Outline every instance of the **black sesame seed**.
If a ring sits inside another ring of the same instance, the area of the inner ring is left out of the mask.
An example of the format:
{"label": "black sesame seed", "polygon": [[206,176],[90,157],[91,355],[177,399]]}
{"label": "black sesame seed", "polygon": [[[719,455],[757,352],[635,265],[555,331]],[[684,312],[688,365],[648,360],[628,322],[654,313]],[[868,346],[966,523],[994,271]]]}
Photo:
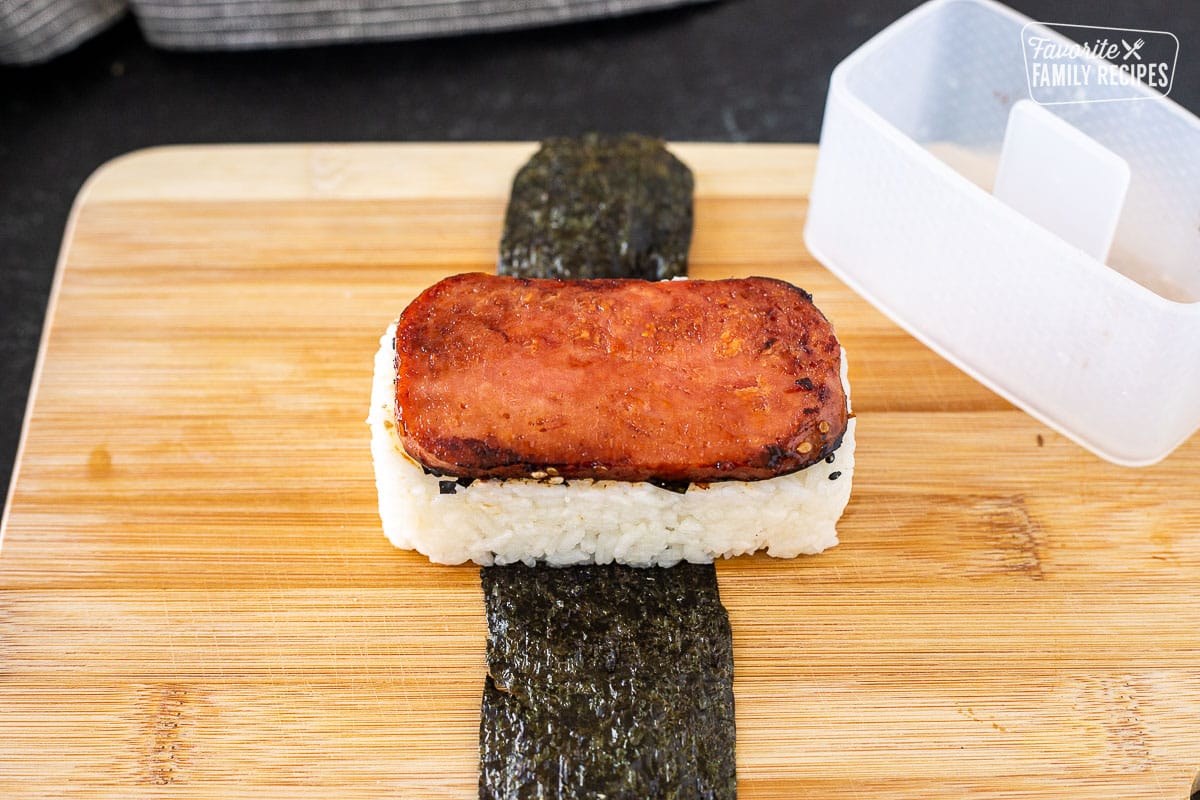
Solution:
{"label": "black sesame seed", "polygon": [[439,493],[444,495],[447,494],[456,494],[457,481],[453,480],[439,480]]}
{"label": "black sesame seed", "polygon": [[658,488],[675,493],[681,494],[685,494],[690,486],[690,482],[685,480],[665,480],[654,478],[650,478],[646,482]]}
{"label": "black sesame seed", "polygon": [[466,477],[459,477],[456,481],[457,485],[466,488],[470,486],[474,481],[474,478]]}
{"label": "black sesame seed", "polygon": [[814,384],[812,380],[808,377],[804,377],[795,381],[795,385],[800,387],[806,390],[811,390],[814,388]]}
{"label": "black sesame seed", "polygon": [[829,480],[836,480],[843,474],[839,471],[834,471],[829,474]]}
{"label": "black sesame seed", "polygon": [[833,463],[835,459],[835,455],[831,453],[825,459],[825,463],[829,464]]}

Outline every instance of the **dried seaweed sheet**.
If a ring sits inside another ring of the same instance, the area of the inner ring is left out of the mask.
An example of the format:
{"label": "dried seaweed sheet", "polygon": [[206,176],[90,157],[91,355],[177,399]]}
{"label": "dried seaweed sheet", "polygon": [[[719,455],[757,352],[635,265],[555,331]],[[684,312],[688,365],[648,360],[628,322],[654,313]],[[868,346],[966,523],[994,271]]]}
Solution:
{"label": "dried seaweed sheet", "polygon": [[732,639],[727,613],[720,602],[714,566],[684,564],[668,569],[642,569],[613,565],[558,568],[515,565],[480,570],[488,622],[487,656],[489,671],[483,698],[480,732],[481,765],[479,797],[484,800],[603,798],[610,800],[723,800],[736,797]]}
{"label": "dried seaweed sheet", "polygon": [[[481,718],[479,795],[482,800],[732,800],[736,795],[732,636],[713,565],[681,564],[669,569],[641,569],[612,564],[563,568],[516,565],[481,569],[489,636]],[[502,240],[499,273],[526,277],[667,279],[686,275],[692,224],[692,174],[658,140],[634,135],[615,137],[592,134],[580,138],[548,140],[515,178]]]}
{"label": "dried seaweed sheet", "polygon": [[513,183],[500,250],[498,273],[520,277],[668,279],[685,275],[693,221],[691,170],[666,150],[662,140],[634,134],[620,135],[587,134],[579,138],[550,138],[518,172]]}

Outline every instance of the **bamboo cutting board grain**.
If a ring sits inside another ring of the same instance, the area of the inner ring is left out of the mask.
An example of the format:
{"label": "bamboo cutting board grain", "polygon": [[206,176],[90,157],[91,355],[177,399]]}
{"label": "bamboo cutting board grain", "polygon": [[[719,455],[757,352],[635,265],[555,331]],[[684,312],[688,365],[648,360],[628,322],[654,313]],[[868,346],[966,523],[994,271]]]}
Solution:
{"label": "bamboo cutting board grain", "polygon": [[[532,145],[179,147],[132,154],[101,169],[78,199],[62,257],[0,550],[0,797],[473,798],[485,629],[476,567],[441,567],[389,546],[379,530],[365,423],[372,355],[384,326],[421,288],[455,271],[492,270],[511,176]],[[1200,759],[1200,436],[1158,466],[1135,471],[1107,465],[989,393],[914,341],[828,274],[803,248],[802,231],[815,147],[678,145],[697,175],[694,277],[760,274],[785,278],[812,291],[848,348],[860,446],[854,498],[840,527],[842,544],[824,555],[789,561],[742,557],[718,565],[735,637],[740,798],[1098,798],[1184,800]]]}

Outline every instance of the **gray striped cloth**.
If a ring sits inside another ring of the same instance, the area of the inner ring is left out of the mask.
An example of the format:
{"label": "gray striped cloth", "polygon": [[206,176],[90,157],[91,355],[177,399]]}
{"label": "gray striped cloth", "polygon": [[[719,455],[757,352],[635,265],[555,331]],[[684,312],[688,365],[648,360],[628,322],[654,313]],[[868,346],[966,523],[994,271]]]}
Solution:
{"label": "gray striped cloth", "polygon": [[343,42],[420,38],[548,25],[702,2],[710,0],[0,0],[0,63],[32,63],[44,61],[70,49],[115,21],[130,8],[151,44],[174,49],[211,50],[301,46]]}
{"label": "gray striped cloth", "polygon": [[0,63],[33,63],[46,60],[67,50],[106,27],[125,13],[127,3],[123,0],[0,0]]}

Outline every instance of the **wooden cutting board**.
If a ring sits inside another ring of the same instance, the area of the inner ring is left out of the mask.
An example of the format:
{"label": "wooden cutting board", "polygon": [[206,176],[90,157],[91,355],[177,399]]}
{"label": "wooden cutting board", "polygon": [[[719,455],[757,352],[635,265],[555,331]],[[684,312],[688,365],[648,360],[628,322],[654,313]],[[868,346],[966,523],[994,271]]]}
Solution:
{"label": "wooden cutting board", "polygon": [[[373,352],[382,329],[419,290],[451,272],[493,270],[509,182],[532,145],[174,147],[137,153],[106,165],[82,191],[67,233],[0,550],[0,797],[474,798],[485,633],[477,568],[435,566],[384,541],[377,518],[365,420]],[[740,798],[1186,798],[1200,759],[1200,436],[1156,467],[1132,471],[1104,463],[991,394],[916,342],[827,273],[804,249],[802,231],[816,150],[810,146],[678,145],[698,176],[693,276],[776,275],[808,288],[837,327],[849,353],[860,444],[854,496],[840,528],[842,545],[820,556],[787,561],[748,556],[719,564],[721,591],[734,625]]]}

